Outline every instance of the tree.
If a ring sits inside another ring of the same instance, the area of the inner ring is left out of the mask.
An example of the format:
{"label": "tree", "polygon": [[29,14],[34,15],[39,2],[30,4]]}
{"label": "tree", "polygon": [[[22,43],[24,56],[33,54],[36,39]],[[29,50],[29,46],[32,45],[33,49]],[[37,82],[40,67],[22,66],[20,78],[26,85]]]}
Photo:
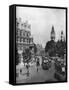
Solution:
{"label": "tree", "polygon": [[49,54],[49,56],[55,56],[56,52],[56,42],[55,44],[54,40],[50,40],[52,41],[48,41],[45,47],[45,52]]}
{"label": "tree", "polygon": [[35,43],[34,45],[34,53],[35,55],[37,51],[37,47]]}
{"label": "tree", "polygon": [[26,51],[24,52],[23,53],[23,62],[28,64],[31,60],[31,53],[29,48],[28,48],[24,50]]}
{"label": "tree", "polygon": [[29,62],[31,62],[31,53],[29,48],[25,49],[25,52],[23,52],[23,62],[28,64],[26,66],[27,70],[27,75],[28,77],[30,73],[29,72]]}
{"label": "tree", "polygon": [[64,57],[64,55],[65,51],[64,51],[66,48],[66,42],[65,41],[61,41],[61,40],[57,42],[56,47],[56,52],[60,57]]}

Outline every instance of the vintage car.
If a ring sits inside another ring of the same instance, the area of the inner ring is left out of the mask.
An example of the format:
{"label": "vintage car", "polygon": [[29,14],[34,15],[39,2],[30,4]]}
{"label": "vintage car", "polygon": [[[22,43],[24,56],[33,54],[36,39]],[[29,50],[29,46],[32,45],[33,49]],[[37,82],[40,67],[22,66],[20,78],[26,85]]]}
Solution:
{"label": "vintage car", "polygon": [[51,66],[51,59],[47,57],[42,57],[42,69],[46,70],[50,70],[49,69]]}
{"label": "vintage car", "polygon": [[64,61],[64,59],[59,58],[55,60],[55,74],[54,75],[56,79],[62,81],[66,80],[66,61]]}

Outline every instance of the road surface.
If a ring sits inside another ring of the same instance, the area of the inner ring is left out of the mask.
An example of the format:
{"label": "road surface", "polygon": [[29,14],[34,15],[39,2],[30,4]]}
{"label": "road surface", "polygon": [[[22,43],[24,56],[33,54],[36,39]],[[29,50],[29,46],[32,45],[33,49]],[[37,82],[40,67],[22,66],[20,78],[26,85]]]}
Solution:
{"label": "road surface", "polygon": [[[37,73],[37,69],[36,64],[34,61],[33,66],[32,64],[29,68],[29,76],[27,76],[27,70],[25,66],[22,67],[22,74],[20,74],[20,76],[16,78],[16,83],[28,83],[41,82],[53,81],[57,81],[54,77],[55,70],[54,63],[52,60],[51,68],[48,70],[43,70],[41,65],[40,65]],[[42,58],[40,56],[40,62],[42,62]]]}

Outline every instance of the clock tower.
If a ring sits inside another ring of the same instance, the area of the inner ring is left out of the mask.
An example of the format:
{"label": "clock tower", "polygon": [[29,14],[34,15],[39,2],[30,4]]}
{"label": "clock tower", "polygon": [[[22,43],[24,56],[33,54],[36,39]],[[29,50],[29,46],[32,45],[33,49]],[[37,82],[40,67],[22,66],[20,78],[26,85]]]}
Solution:
{"label": "clock tower", "polygon": [[55,35],[54,26],[52,26],[51,35],[51,40],[55,40]]}

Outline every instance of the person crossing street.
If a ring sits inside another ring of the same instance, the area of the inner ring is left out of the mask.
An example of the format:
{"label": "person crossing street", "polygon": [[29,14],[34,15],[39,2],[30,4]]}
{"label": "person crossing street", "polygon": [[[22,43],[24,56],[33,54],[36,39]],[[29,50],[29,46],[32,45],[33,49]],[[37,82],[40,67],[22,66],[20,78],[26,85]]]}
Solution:
{"label": "person crossing street", "polygon": [[37,72],[38,72],[40,64],[39,58],[37,58],[36,61]]}

